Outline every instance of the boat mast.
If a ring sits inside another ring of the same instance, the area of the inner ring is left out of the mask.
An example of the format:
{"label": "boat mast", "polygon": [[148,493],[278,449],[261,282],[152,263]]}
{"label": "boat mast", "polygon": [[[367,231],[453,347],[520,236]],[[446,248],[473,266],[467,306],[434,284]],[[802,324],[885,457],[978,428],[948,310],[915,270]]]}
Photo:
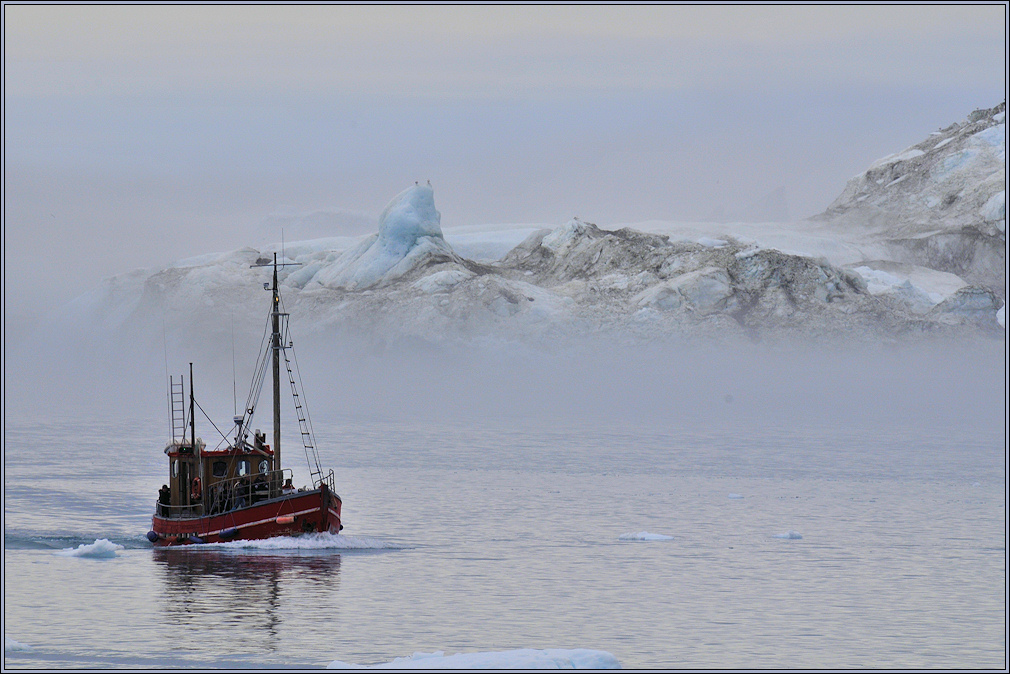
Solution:
{"label": "boat mast", "polygon": [[[191,449],[196,459],[196,463],[198,474],[197,476],[202,478],[201,473],[202,463],[196,443],[195,428],[195,401],[193,381],[193,363],[189,363],[190,375],[190,421]],[[183,494],[188,504],[190,502],[191,494],[190,486],[186,485],[183,489]],[[192,476],[188,479],[192,480]]]}
{"label": "boat mast", "polygon": [[273,428],[274,470],[281,470],[281,454],[280,391],[280,369],[279,365],[280,347],[280,315],[277,268],[277,254],[274,253],[273,267],[272,308],[272,352],[273,402]]}

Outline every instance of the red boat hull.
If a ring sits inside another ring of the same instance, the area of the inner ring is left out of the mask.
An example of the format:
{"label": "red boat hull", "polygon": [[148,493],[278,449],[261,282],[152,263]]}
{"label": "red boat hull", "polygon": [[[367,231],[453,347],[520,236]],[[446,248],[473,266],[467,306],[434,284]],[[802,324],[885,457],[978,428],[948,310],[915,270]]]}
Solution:
{"label": "red boat hull", "polygon": [[338,533],[342,527],[340,520],[341,499],[324,484],[319,489],[292,494],[221,514],[193,517],[171,518],[155,515],[152,519],[152,532],[148,535],[155,545],[163,546],[226,542],[236,540],[254,540],[316,532]]}

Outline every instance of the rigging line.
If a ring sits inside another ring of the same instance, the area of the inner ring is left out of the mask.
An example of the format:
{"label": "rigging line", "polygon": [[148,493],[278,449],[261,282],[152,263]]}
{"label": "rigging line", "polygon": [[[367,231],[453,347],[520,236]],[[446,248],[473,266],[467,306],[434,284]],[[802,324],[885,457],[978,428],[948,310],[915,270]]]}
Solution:
{"label": "rigging line", "polygon": [[[268,319],[264,327],[264,331],[261,340],[257,362],[253,372],[253,378],[247,398],[245,412],[255,407],[254,403],[258,401],[259,394],[262,384],[262,379],[265,375],[265,367],[267,350],[266,346],[270,323],[268,312]],[[261,381],[258,388],[257,381]]]}
{"label": "rigging line", "polygon": [[228,438],[224,435],[209,416],[203,409],[199,402],[194,399],[192,400],[204,415],[205,417],[223,438],[224,442],[228,442]]}

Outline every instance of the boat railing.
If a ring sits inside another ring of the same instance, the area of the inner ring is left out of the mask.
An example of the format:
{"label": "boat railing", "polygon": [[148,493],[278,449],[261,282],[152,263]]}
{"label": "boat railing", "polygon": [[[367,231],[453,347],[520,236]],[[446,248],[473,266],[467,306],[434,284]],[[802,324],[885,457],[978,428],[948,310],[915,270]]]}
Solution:
{"label": "boat railing", "polygon": [[326,475],[321,475],[318,479],[314,480],[314,488],[320,488],[321,484],[326,484],[332,493],[336,493],[335,486],[335,477],[334,472],[331,468]]}
{"label": "boat railing", "polygon": [[179,518],[188,518],[220,514],[240,509],[259,502],[282,496],[285,481],[292,478],[292,469],[282,469],[263,473],[221,480],[209,484],[202,494],[201,499],[188,505],[167,505],[158,503],[156,512],[161,516],[172,519]]}

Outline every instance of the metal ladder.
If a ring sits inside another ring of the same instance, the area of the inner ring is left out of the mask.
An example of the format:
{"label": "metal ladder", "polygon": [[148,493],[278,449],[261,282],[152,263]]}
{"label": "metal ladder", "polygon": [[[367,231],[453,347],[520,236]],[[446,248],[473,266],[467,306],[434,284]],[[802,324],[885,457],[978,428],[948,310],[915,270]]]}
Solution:
{"label": "metal ladder", "polygon": [[171,376],[170,379],[170,395],[171,411],[172,439],[174,445],[177,442],[185,439],[186,431],[186,419],[184,379],[181,375],[177,383]]}
{"label": "metal ladder", "polygon": [[287,348],[282,347],[281,350],[289,378],[296,415],[303,444],[313,485],[317,485],[322,479],[322,470],[319,463],[318,453],[315,447],[315,440],[308,420],[306,411],[302,404],[292,367]]}

